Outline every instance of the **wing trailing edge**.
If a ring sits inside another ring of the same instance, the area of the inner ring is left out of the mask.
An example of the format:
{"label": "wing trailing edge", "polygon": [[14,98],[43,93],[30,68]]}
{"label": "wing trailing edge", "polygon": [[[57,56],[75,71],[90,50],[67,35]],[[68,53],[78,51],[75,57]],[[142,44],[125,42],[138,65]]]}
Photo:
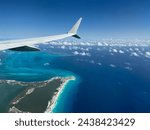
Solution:
{"label": "wing trailing edge", "polygon": [[20,46],[22,47],[18,47],[9,49],[9,50],[18,51],[40,51],[40,49],[32,46]]}

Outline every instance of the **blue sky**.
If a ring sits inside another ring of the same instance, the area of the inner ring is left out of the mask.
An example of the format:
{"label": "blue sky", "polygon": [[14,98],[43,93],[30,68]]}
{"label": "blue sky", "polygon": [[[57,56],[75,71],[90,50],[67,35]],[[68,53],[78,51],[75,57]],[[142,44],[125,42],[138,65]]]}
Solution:
{"label": "blue sky", "polygon": [[78,18],[82,16],[83,20],[79,33],[83,39],[92,39],[94,40],[106,38],[107,39],[111,38],[128,39],[133,39],[137,38],[142,39],[150,39],[150,0],[0,0],[0,38],[22,38],[33,37],[44,36],[63,33],[67,32]]}

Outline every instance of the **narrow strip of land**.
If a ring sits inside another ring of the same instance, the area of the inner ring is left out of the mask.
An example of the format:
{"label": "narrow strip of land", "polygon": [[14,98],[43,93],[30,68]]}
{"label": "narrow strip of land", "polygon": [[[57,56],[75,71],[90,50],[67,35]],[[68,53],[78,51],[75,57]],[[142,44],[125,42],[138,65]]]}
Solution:
{"label": "narrow strip of land", "polygon": [[13,99],[10,103],[10,107],[9,112],[14,113],[36,113],[51,112],[54,108],[58,99],[58,98],[62,92],[67,83],[71,80],[75,80],[75,77],[71,76],[69,77],[64,78],[62,77],[55,77],[49,80],[40,82],[23,82],[12,80],[1,80],[0,82],[10,84],[23,86],[27,87],[26,89]]}

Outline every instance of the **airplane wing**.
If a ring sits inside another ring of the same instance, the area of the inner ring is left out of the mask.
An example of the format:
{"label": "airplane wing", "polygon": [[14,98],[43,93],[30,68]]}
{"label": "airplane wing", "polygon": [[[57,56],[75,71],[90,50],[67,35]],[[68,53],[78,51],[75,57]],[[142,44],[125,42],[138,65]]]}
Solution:
{"label": "airplane wing", "polygon": [[41,50],[33,45],[40,43],[44,43],[56,40],[59,40],[64,38],[71,37],[71,36],[77,38],[81,38],[77,35],[77,31],[79,27],[82,20],[82,18],[80,18],[68,33],[59,35],[50,36],[44,37],[34,38],[18,40],[12,40],[0,41],[0,51],[3,50],[7,50],[22,51],[39,51]]}

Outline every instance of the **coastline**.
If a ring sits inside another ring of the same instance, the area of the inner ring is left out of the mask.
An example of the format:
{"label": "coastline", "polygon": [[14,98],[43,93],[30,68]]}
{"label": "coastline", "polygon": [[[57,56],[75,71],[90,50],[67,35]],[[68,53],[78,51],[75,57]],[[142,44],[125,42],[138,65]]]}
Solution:
{"label": "coastline", "polygon": [[[72,76],[68,76],[70,77],[54,77],[46,81],[40,82],[24,82],[12,80],[13,81],[9,80],[0,80],[0,83],[4,83],[9,84],[18,85],[27,87],[23,92],[18,95],[10,102],[11,106],[10,108],[9,106],[9,111],[7,112],[14,113],[31,113],[34,111],[22,111],[24,110],[17,108],[19,107],[15,107],[21,102],[23,102],[21,101],[25,99],[23,98],[28,98],[28,96],[30,96],[34,93],[35,93],[36,90],[40,88],[47,88],[45,87],[51,88],[51,85],[50,84],[55,81],[56,83],[56,80],[60,82],[58,86],[57,84],[55,91],[52,93],[53,92],[48,93],[51,94],[52,98],[49,100],[48,101],[46,106],[47,106],[44,111],[40,112],[41,113],[51,113],[55,107],[57,103],[59,97],[63,91],[65,87],[68,83],[68,82],[72,80],[76,80],[76,77]],[[40,97],[42,95],[39,95],[39,99]],[[35,103],[31,104],[34,105],[34,104]]]}
{"label": "coastline", "polygon": [[52,99],[52,102],[49,101],[48,104],[46,111],[43,113],[52,113],[53,109],[55,108],[59,97],[63,92],[64,88],[65,88],[69,81],[74,80],[75,80],[77,79],[73,76],[69,77],[64,79],[66,80],[64,81],[63,82],[58,89],[58,93],[55,94]]}

